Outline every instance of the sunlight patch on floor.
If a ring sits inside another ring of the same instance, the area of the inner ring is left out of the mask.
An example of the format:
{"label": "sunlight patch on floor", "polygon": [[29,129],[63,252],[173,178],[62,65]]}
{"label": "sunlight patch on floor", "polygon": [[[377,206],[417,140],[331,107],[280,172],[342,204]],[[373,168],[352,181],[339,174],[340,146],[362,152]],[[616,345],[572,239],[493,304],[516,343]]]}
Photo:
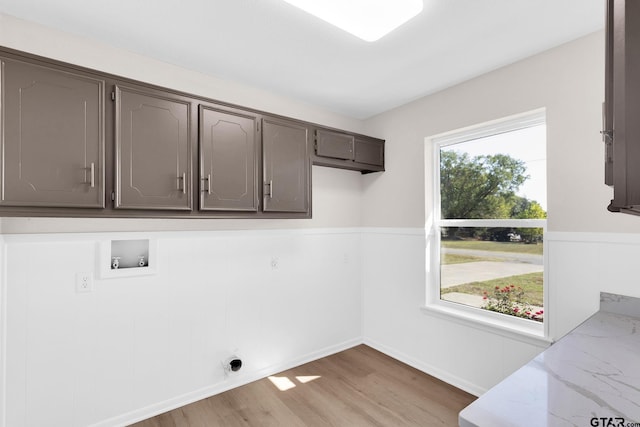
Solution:
{"label": "sunlight patch on floor", "polygon": [[[268,378],[274,386],[275,386],[281,391],[286,391],[296,387],[296,384],[292,380],[285,376],[269,376]],[[301,384],[305,384],[315,380],[322,377],[320,376],[296,376],[295,379]]]}
{"label": "sunlight patch on floor", "polygon": [[299,382],[304,384],[320,378],[320,376],[296,376],[296,380],[300,381]]}

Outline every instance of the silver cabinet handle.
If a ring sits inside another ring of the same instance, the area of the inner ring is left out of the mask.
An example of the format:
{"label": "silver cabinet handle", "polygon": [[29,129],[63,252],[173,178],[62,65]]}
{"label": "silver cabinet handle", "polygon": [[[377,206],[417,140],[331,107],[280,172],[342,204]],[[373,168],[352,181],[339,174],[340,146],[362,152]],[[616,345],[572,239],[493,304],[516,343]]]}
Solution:
{"label": "silver cabinet handle", "polygon": [[270,180],[268,184],[269,186],[269,195],[268,193],[269,198],[272,198],[273,196],[273,180]]}
{"label": "silver cabinet handle", "polygon": [[208,174],[206,177],[202,178],[203,180],[207,181],[207,185],[206,189],[204,189],[201,191],[206,192],[210,195],[211,195],[211,174]]}
{"label": "silver cabinet handle", "polygon": [[610,129],[608,129],[609,124],[608,122],[607,111],[607,107],[606,103],[602,103],[602,124],[603,130],[601,131],[600,132],[605,143],[609,143],[612,142],[613,138],[613,131]]}
{"label": "silver cabinet handle", "polygon": [[95,164],[93,161],[90,165],[90,186],[91,188],[95,188]]}
{"label": "silver cabinet handle", "polygon": [[178,177],[178,181],[182,181],[182,187],[181,189],[179,184],[178,186],[178,190],[182,190],[182,194],[186,194],[186,173],[183,173],[182,176]]}

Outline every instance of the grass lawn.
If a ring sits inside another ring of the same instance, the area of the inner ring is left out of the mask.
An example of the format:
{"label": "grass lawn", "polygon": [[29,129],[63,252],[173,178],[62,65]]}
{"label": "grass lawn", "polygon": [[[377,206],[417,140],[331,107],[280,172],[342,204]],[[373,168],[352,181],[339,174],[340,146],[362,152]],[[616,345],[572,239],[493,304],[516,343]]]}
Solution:
{"label": "grass lawn", "polygon": [[458,292],[462,293],[482,296],[485,291],[491,296],[496,286],[501,287],[509,285],[514,285],[523,289],[525,293],[525,301],[534,306],[543,306],[543,272],[507,277],[481,282],[474,282],[450,287],[441,290],[441,294],[453,292]]}
{"label": "grass lawn", "polygon": [[442,240],[441,245],[446,248],[468,249],[489,251],[512,252],[532,254],[542,255],[543,251],[543,244],[528,244],[517,242],[496,242],[476,240]]}
{"label": "grass lawn", "polygon": [[454,254],[442,254],[441,264],[456,264],[472,262],[489,261],[495,261],[499,262],[503,259],[496,258],[482,257],[466,255]]}

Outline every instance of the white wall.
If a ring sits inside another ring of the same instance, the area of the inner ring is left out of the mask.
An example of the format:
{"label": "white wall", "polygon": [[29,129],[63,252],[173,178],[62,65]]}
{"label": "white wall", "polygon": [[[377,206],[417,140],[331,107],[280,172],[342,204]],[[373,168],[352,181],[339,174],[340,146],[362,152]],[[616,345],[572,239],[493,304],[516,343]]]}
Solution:
{"label": "white wall", "polygon": [[[76,426],[125,424],[259,378],[361,343],[360,235],[358,230],[318,230],[145,233],[97,233],[5,236],[6,338],[6,426]],[[109,264],[110,258],[98,250],[100,242],[112,239],[157,239],[158,245],[155,276],[101,278],[98,263]],[[245,362],[239,374],[225,378],[221,363],[236,352]],[[93,293],[75,292],[75,273],[90,272],[95,278]]]}
{"label": "white wall", "polygon": [[547,251],[549,255],[547,270],[549,300],[546,309],[551,338],[558,339],[598,309],[600,290],[640,297],[640,284],[632,268],[640,239],[640,219],[634,216],[609,213],[606,209],[613,191],[603,184],[603,144],[600,139],[601,105],[604,95],[604,33],[598,32],[372,118],[367,123],[366,131],[386,139],[386,173],[365,177],[363,192],[363,246],[364,330],[365,342],[476,394],[483,392],[534,356],[544,345],[497,334],[420,311],[426,300],[425,284],[434,281],[428,273],[425,226],[431,222],[433,149],[425,144],[425,138],[440,133],[544,107],[547,113],[548,217]]}

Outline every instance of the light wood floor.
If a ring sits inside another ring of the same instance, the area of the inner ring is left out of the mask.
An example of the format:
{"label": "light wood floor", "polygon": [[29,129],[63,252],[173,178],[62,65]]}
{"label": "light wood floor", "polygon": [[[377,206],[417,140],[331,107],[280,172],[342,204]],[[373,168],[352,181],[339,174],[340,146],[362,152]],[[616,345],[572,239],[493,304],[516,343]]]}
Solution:
{"label": "light wood floor", "polygon": [[136,424],[135,427],[276,426],[281,427],[314,426],[458,426],[457,418],[459,411],[472,402],[475,397],[391,358],[365,345],[359,346],[312,362],[229,391],[168,412]]}

